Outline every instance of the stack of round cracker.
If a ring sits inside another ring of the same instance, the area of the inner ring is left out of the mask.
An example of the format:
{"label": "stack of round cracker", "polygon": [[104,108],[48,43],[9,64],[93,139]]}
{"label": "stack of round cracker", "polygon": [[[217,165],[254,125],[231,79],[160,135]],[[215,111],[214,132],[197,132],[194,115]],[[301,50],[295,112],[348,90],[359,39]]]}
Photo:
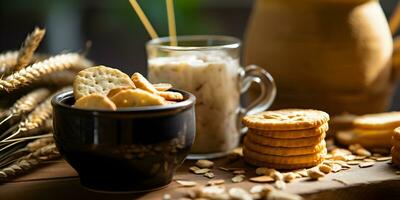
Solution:
{"label": "stack of round cracker", "polygon": [[399,127],[394,130],[394,133],[392,137],[392,142],[393,146],[391,150],[392,159],[392,163],[398,167],[400,167],[400,127]]}
{"label": "stack of round cracker", "polygon": [[254,115],[250,115],[243,118],[243,122],[249,129],[244,141],[243,151],[245,161],[253,165],[261,167],[268,167],[278,169],[295,169],[313,167],[323,162],[326,151],[325,137],[328,127],[329,115],[323,111],[300,109],[283,109],[285,110],[269,111],[264,112]]}

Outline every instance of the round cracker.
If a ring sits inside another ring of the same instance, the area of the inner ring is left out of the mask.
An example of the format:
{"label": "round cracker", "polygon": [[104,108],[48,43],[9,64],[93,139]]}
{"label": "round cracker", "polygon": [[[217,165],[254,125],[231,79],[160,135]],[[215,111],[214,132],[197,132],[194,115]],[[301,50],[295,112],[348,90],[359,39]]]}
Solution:
{"label": "round cracker", "polygon": [[284,139],[293,139],[300,138],[317,136],[322,134],[328,131],[329,127],[327,123],[324,124],[318,127],[310,129],[297,130],[285,131],[271,131],[265,130],[251,129],[247,132],[251,132],[262,136],[273,138]]}
{"label": "round cracker", "polygon": [[272,138],[261,136],[257,134],[251,133],[247,133],[246,137],[247,137],[253,142],[257,144],[270,146],[273,147],[307,147],[314,146],[320,143],[325,137],[325,133],[322,134],[317,136],[303,138],[293,139],[282,139]]}
{"label": "round cracker", "polygon": [[97,94],[89,94],[91,95],[87,95],[77,100],[73,106],[73,107],[85,109],[99,109],[112,110],[116,110],[116,105],[108,98],[104,96]]}
{"label": "round cracker", "polygon": [[313,154],[321,152],[326,146],[325,140],[323,140],[318,144],[316,146],[304,147],[294,147],[290,148],[284,147],[272,147],[264,145],[261,145],[253,142],[246,137],[244,139],[244,146],[250,150],[256,152],[264,154],[274,155],[281,156],[297,156],[302,155]]}
{"label": "round cracker", "polygon": [[259,161],[272,164],[282,164],[286,165],[295,164],[300,164],[313,163],[317,162],[322,159],[323,159],[327,152],[326,148],[322,150],[322,151],[315,154],[304,155],[294,156],[279,156],[273,155],[263,154],[253,151],[250,150],[245,147],[243,149],[243,154],[245,158],[250,158],[250,159]]}
{"label": "round cracker", "polygon": [[123,107],[128,107],[149,106],[162,105],[166,104],[164,98],[141,89],[126,89],[128,90],[123,90],[116,94],[111,98],[111,102],[112,100],[118,108]]}
{"label": "round cracker", "polygon": [[325,123],[329,122],[329,115],[322,111],[307,109],[282,109],[284,110],[269,111],[263,112],[258,114],[245,116],[242,121],[247,127],[255,129],[264,130],[298,130],[314,128],[320,126]]}
{"label": "round cracker", "polygon": [[108,94],[111,89],[120,87],[124,87],[133,88],[135,87],[132,81],[129,76],[119,70],[103,66],[97,66],[95,67],[88,68],[81,71],[77,74],[73,83],[73,89],[75,98],[78,99],[91,94],[97,94],[105,96]]}
{"label": "round cracker", "polygon": [[362,129],[380,129],[378,130],[387,129],[393,129],[400,126],[400,112],[387,112],[385,113],[369,114],[358,117],[354,120],[354,127]]}

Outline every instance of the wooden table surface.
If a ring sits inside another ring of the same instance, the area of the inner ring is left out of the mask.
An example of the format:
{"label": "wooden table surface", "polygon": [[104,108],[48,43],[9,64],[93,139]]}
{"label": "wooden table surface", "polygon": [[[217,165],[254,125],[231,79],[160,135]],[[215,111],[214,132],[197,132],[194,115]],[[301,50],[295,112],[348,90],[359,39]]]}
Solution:
{"label": "wooden table surface", "polygon": [[[0,199],[14,200],[47,199],[67,200],[76,199],[111,199],[115,200],[136,199],[162,199],[163,195],[168,193],[174,198],[181,196],[187,188],[183,188],[174,181],[164,189],[152,192],[140,194],[118,193],[101,193],[88,190],[82,187],[79,182],[79,178],[76,172],[63,160],[49,162],[28,174],[15,179],[10,182],[0,185]],[[397,170],[386,162],[380,162],[369,168],[360,168],[356,166],[349,170],[336,173],[332,173],[318,181],[310,181],[306,179],[299,179],[291,183],[287,184],[286,191],[299,194],[309,199],[400,199],[400,175],[395,174]],[[216,166],[213,170],[217,178],[225,179],[227,187],[242,187],[248,189],[255,184],[248,181],[240,183],[233,183],[229,180],[234,176],[229,172],[225,172],[217,168],[220,166],[231,167],[243,167],[247,169],[246,177],[250,177],[255,176],[254,171],[256,169],[245,164],[240,160],[232,164],[228,164],[224,159],[215,160]],[[193,165],[193,161],[186,161],[182,167],[177,171],[174,180],[193,180],[204,186],[209,179],[199,175],[195,175],[187,171],[188,167]]]}

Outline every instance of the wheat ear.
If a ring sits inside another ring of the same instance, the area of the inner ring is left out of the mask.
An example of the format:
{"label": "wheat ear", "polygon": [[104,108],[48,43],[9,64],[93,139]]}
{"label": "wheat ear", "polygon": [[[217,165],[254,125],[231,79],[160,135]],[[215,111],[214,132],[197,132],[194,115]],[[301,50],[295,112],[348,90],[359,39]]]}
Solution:
{"label": "wheat ear", "polygon": [[[68,54],[63,54],[51,57],[41,62],[35,63],[8,76],[4,80],[0,80],[0,90],[12,91],[13,90],[33,82],[39,80],[42,76],[51,74],[55,72],[66,70],[76,65],[81,64],[82,60],[81,54],[73,53],[66,53]],[[90,63],[82,63],[85,64],[92,64]]]}
{"label": "wheat ear", "polygon": [[10,109],[10,114],[15,115],[20,115],[28,113],[35,109],[36,106],[47,98],[51,93],[49,89],[44,88],[40,88],[33,91],[22,97],[14,103],[14,104]]}
{"label": "wheat ear", "polygon": [[45,125],[46,120],[50,119],[52,115],[52,113],[51,98],[48,98],[42,103],[27,116],[25,120],[20,123],[19,128],[21,132],[21,136],[23,136],[32,135],[29,133],[37,132],[39,128],[43,125]]}
{"label": "wheat ear", "polygon": [[12,118],[14,117],[23,115],[28,113],[35,109],[36,106],[47,98],[50,94],[50,90],[44,88],[40,88],[33,91],[22,97],[18,100],[8,109],[6,113],[7,117],[0,122],[0,125]]}
{"label": "wheat ear", "polygon": [[26,38],[24,43],[20,49],[18,54],[17,63],[14,68],[16,71],[21,69],[29,65],[30,64],[33,57],[35,51],[44,37],[46,30],[42,29],[36,27],[34,31],[30,34]]}
{"label": "wheat ear", "polygon": [[16,161],[16,162],[9,166],[0,170],[0,177],[3,181],[26,172],[32,168],[36,166],[45,161],[60,157],[59,151],[57,149],[54,143],[50,143],[50,144],[40,148]]}
{"label": "wheat ear", "polygon": [[0,74],[3,74],[7,72],[12,71],[17,62],[18,55],[18,51],[9,51],[2,54],[0,54]]}

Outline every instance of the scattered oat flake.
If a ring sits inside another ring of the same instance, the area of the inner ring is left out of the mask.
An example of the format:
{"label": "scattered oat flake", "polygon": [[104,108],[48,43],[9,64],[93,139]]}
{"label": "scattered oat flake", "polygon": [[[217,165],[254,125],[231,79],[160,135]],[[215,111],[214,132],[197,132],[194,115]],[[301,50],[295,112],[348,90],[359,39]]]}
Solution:
{"label": "scattered oat flake", "polygon": [[396,175],[400,175],[400,171],[396,171],[396,173],[395,171]]}
{"label": "scattered oat flake", "polygon": [[375,162],[375,160],[373,159],[367,158],[362,161],[366,162]]}
{"label": "scattered oat flake", "polygon": [[176,180],[177,183],[185,187],[192,187],[197,185],[197,183],[193,181],[188,181],[180,180]]}
{"label": "scattered oat flake", "polygon": [[245,180],[245,176],[241,174],[239,175],[234,176],[231,180],[233,183],[239,183],[244,181]]}
{"label": "scattered oat flake", "polygon": [[392,159],[392,157],[390,156],[386,156],[384,157],[379,157],[375,160],[379,162],[388,161]]}
{"label": "scattered oat flake", "polygon": [[359,167],[362,168],[372,167],[375,163],[376,162],[363,162],[359,164]]}
{"label": "scattered oat flake", "polygon": [[222,179],[214,179],[216,180],[211,180],[207,182],[207,185],[220,185],[225,183],[226,182]]}

